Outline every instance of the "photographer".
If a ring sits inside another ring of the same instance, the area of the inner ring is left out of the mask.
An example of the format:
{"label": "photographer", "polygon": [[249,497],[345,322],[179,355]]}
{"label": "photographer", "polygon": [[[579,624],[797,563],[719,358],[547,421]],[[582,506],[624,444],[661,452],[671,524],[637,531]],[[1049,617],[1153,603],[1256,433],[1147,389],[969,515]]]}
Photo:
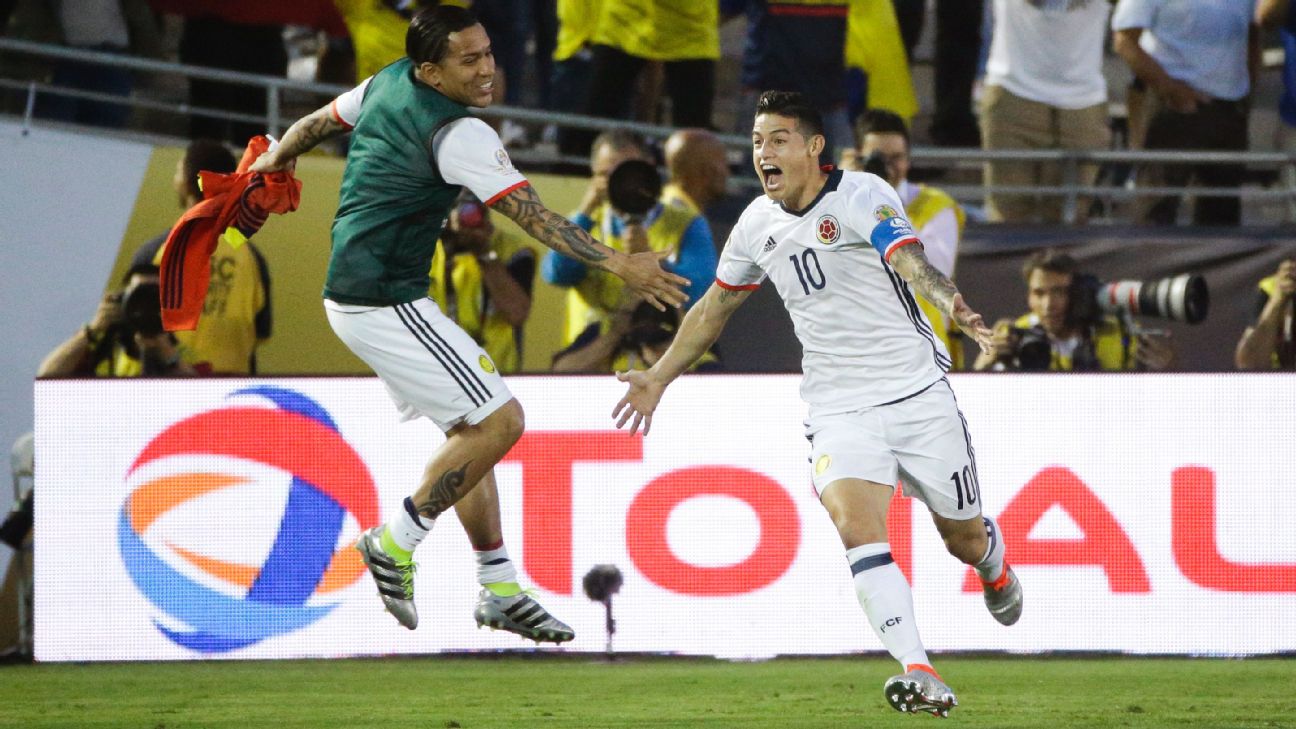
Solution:
{"label": "photographer", "polygon": [[[607,373],[638,369],[647,369],[657,362],[670,346],[680,322],[678,311],[672,308],[660,311],[645,302],[640,302],[619,309],[603,322],[592,324],[569,346],[554,355],[552,368],[555,373]],[[690,368],[690,372],[714,372],[724,369],[719,359],[713,352],[707,352]]]}
{"label": "photographer", "polygon": [[[699,300],[714,278],[717,256],[709,227],[704,217],[688,207],[661,203],[658,192],[653,197],[658,200],[639,215],[620,209],[626,202],[609,200],[609,180],[615,170],[630,161],[652,165],[654,161],[651,151],[638,136],[622,130],[611,130],[598,135],[591,150],[591,178],[579,208],[571,217],[572,221],[590,233],[593,238],[614,249],[629,253],[655,251],[664,254],[663,267],[692,281],[685,291],[688,296],[686,307]],[[562,346],[570,345],[589,325],[605,321],[622,306],[625,288],[620,279],[550,250],[542,261],[542,274],[546,282],[569,289]]]}
{"label": "photographer", "polygon": [[1254,323],[1246,329],[1237,346],[1234,360],[1239,369],[1296,369],[1296,337],[1293,330],[1296,326],[1296,260],[1289,258],[1280,263],[1275,274],[1261,280],[1258,285],[1259,289]]}
{"label": "photographer", "polygon": [[[907,178],[910,170],[910,139],[907,125],[901,117],[892,112],[874,108],[860,115],[855,124],[855,148],[842,154],[842,168],[869,172],[885,179],[897,192],[916,234],[922,240],[925,255],[937,270],[954,281],[957,251],[965,223],[965,213],[955,200],[942,190],[928,185],[911,183]],[[950,318],[920,296],[919,304],[938,337],[944,342],[952,360],[951,369],[964,369],[964,363],[961,339]]]}
{"label": "photographer", "polygon": [[512,239],[497,230],[491,221],[488,209],[470,192],[465,189],[449,216],[431,265],[429,294],[447,316],[467,332],[486,352],[500,372],[506,374],[517,372],[521,364],[522,328],[529,316],[535,268],[535,255],[531,248]]}
{"label": "photographer", "polygon": [[992,352],[980,354],[973,366],[977,370],[1121,371],[1142,370],[1158,371],[1167,369],[1173,364],[1174,354],[1167,333],[1134,331],[1117,317],[1090,312],[1083,297],[1092,295],[1092,291],[1079,292],[1076,285],[1079,278],[1077,263],[1070,255],[1049,250],[1035,252],[1024,264],[1022,272],[1027,287],[1030,312],[1014,321],[1005,319],[996,324]]}
{"label": "photographer", "polygon": [[132,266],[124,277],[122,289],[106,294],[90,322],[47,355],[37,371],[37,377],[62,376],[114,377],[194,375],[194,369],[182,360],[180,347],[173,335],[162,329],[157,267],[149,265]]}

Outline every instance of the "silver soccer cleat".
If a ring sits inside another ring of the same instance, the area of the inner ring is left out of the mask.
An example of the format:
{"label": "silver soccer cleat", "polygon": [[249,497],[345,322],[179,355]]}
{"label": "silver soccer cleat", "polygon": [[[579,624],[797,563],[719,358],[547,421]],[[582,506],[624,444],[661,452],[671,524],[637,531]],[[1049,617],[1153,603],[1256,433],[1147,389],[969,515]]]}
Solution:
{"label": "silver soccer cleat", "polygon": [[889,704],[899,712],[913,714],[924,712],[941,717],[948,717],[950,712],[958,703],[952,690],[934,675],[923,670],[915,669],[888,679],[884,686],[884,694]]}
{"label": "silver soccer cleat", "polygon": [[1005,564],[1003,574],[993,583],[983,583],[983,592],[985,603],[990,613],[997,621],[1006,626],[1012,625],[1018,621],[1022,612],[1023,604],[1023,591],[1020,581],[1011,568]]}
{"label": "silver soccer cleat", "polygon": [[363,532],[355,545],[375,581],[384,606],[398,621],[401,625],[411,630],[417,628],[418,616],[414,600],[413,579],[418,565],[412,561],[398,561],[384,551],[381,545],[381,537],[384,526],[378,525]]}
{"label": "silver soccer cleat", "polygon": [[543,641],[560,644],[574,639],[575,633],[569,626],[555,618],[526,592],[507,597],[497,596],[488,589],[482,589],[474,612],[474,618],[479,627],[486,627],[508,631],[539,643]]}

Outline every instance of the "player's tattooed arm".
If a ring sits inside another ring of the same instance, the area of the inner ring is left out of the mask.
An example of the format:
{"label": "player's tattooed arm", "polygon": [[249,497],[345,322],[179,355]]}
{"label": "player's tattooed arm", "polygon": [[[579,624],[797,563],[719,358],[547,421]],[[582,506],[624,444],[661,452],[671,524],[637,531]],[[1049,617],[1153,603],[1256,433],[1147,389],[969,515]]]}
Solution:
{"label": "player's tattooed arm", "polygon": [[663,382],[670,382],[684,372],[710,349],[721,334],[729,319],[750,294],[750,290],[732,290],[714,283],[702,298],[687,312],[668,350],[653,368],[654,376],[659,376]]}
{"label": "player's tattooed arm", "polygon": [[954,295],[958,293],[957,288],[951,280],[934,267],[926,257],[921,245],[903,245],[893,252],[889,261],[890,265],[925,299],[935,305],[942,312],[949,313]]}
{"label": "player's tattooed arm", "polygon": [[[420,488],[420,493],[416,493],[413,498],[416,510],[423,515],[434,519],[449,508],[471,489],[471,484],[465,487],[467,470],[471,460],[458,469],[452,468],[443,473],[430,484]],[[425,488],[429,492],[425,494],[421,493]]]}
{"label": "player's tattooed arm", "polygon": [[681,306],[688,299],[682,288],[690,284],[689,280],[661,268],[662,253],[644,252],[630,255],[616,251],[594,240],[585,230],[545,207],[530,184],[522,184],[494,202],[491,207],[513,220],[527,233],[552,249],[588,265],[605,270],[623,279],[629,289],[660,310],[664,310],[667,305]]}
{"label": "player's tattooed arm", "polygon": [[610,249],[594,240],[583,229],[547,208],[530,185],[522,185],[495,202],[492,207],[514,221],[530,236],[559,252],[585,263],[605,268],[603,264],[613,253]]}
{"label": "player's tattooed arm", "polygon": [[298,156],[312,149],[321,143],[349,131],[349,127],[334,118],[327,105],[296,121],[285,133],[274,151],[263,154],[251,167],[252,171],[265,173],[288,168]]}
{"label": "player's tattooed arm", "polygon": [[950,317],[961,330],[977,341],[983,352],[991,352],[993,333],[984,322],[982,316],[970,308],[952,281],[932,265],[926,257],[920,245],[904,245],[891,255],[889,263],[899,274],[915,288],[920,295]]}

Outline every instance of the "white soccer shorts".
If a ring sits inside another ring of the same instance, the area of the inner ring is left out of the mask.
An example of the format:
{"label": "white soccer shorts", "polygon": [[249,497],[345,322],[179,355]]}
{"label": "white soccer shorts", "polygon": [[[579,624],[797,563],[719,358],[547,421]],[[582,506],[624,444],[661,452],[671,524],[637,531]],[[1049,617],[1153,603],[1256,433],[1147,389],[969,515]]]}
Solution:
{"label": "white soccer shorts", "polygon": [[385,307],[355,306],[324,300],[329,324],[341,340],[380,377],[405,421],[421,416],[431,419],[445,432],[463,423],[475,425],[513,398],[493,363],[481,347],[455,323],[445,316],[431,298],[424,298],[413,302]]}
{"label": "white soccer shorts", "polygon": [[947,380],[943,378],[919,393],[895,403],[845,413],[811,416],[807,423],[806,435],[811,441],[812,481],[818,495],[834,481],[846,478],[861,479],[886,485],[903,481],[905,494],[922,500],[933,512],[947,518],[965,520],[980,514],[980,497],[975,457],[967,427]]}

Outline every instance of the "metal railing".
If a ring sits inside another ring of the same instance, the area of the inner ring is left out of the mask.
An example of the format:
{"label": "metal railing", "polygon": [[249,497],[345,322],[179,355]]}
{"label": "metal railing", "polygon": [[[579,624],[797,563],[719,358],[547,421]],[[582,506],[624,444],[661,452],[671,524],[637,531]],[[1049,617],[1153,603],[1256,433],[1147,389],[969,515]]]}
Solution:
{"label": "metal railing", "polygon": [[[1074,222],[1080,215],[1079,205],[1087,199],[1121,203],[1143,197],[1185,194],[1235,196],[1245,200],[1283,203],[1296,217],[1296,154],[1269,152],[1146,151],[1109,150],[1095,151],[1045,149],[989,151],[977,148],[946,148],[917,146],[910,152],[914,166],[967,172],[966,178],[976,177],[985,162],[998,161],[1059,164],[1061,182],[1055,186],[1018,186],[960,182],[942,183],[941,188],[960,201],[979,204],[988,193],[1018,194],[1061,198],[1064,222]],[[24,125],[31,126],[38,94],[56,95],[186,116],[201,116],[228,121],[263,124],[269,133],[278,135],[295,119],[285,119],[285,95],[318,96],[321,104],[347,90],[346,86],[291,80],[287,78],[202,67],[117,54],[0,38],[0,52],[114,67],[148,73],[247,85],[265,94],[265,116],[252,115],[220,109],[193,106],[179,101],[148,98],[137,92],[128,97],[59,86],[43,82],[0,77],[0,88],[26,94]],[[1081,185],[1080,168],[1091,164],[1107,169],[1147,164],[1242,164],[1253,170],[1276,170],[1273,187],[1210,188],[1196,187],[1142,187],[1131,184]],[[674,127],[621,120],[611,120],[570,113],[500,105],[477,111],[480,116],[537,126],[553,125],[561,128],[600,131],[616,127],[659,140],[674,132]],[[510,151],[521,164],[585,166],[588,159],[537,148]],[[720,138],[736,159],[744,159],[750,150],[750,141],[740,134],[720,134]],[[736,187],[757,188],[759,183],[745,174],[734,181]]]}

